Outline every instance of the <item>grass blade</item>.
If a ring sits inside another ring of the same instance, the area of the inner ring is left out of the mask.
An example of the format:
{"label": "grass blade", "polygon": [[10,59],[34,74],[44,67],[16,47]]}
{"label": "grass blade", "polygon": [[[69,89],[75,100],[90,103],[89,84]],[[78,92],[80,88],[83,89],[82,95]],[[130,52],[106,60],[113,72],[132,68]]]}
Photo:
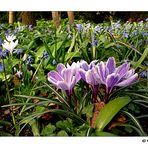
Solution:
{"label": "grass blade", "polygon": [[121,111],[128,116],[134,123],[139,129],[144,137],[145,135],[146,137],[146,134],[143,129],[138,120],[130,113],[126,111]]}

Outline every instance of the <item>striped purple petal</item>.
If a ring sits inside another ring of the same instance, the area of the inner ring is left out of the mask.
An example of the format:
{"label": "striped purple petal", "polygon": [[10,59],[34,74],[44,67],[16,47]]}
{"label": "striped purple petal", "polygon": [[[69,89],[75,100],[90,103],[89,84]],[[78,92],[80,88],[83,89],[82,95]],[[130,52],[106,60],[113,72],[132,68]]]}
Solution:
{"label": "striped purple petal", "polygon": [[89,66],[87,62],[83,60],[80,62],[80,67],[86,71],[90,70],[89,69]]}
{"label": "striped purple petal", "polygon": [[57,81],[57,87],[63,90],[69,90],[69,87],[66,85],[68,84],[63,81],[59,81],[58,83]]}
{"label": "striped purple petal", "polygon": [[61,81],[64,79],[59,75],[60,74],[55,71],[50,71],[48,74],[48,78],[52,78],[52,79],[54,82]]}
{"label": "striped purple petal", "polygon": [[86,81],[85,74],[86,74],[86,70],[85,72],[81,67],[79,70],[79,73],[81,77],[84,81]]}
{"label": "striped purple petal", "polygon": [[108,76],[106,80],[106,85],[107,93],[110,93],[115,85],[116,85],[119,79],[119,76],[114,73],[109,75]]}
{"label": "striped purple petal", "polygon": [[117,86],[124,87],[122,86],[127,86],[131,84],[138,78],[138,74],[137,73],[135,74],[129,78],[122,81],[115,86]]}
{"label": "striped purple petal", "polygon": [[118,73],[121,79],[126,73],[127,73],[130,68],[130,65],[127,63],[123,63],[122,65],[118,67],[116,73]]}
{"label": "striped purple petal", "polygon": [[65,65],[64,65],[60,63],[60,64],[57,65],[57,70],[60,75],[61,73],[61,72],[65,67],[66,69]]}
{"label": "striped purple petal", "polygon": [[98,72],[100,76],[100,80],[103,82],[101,83],[105,83],[105,72],[106,68],[104,62],[101,61],[99,65],[98,66]]}
{"label": "striped purple petal", "polygon": [[110,57],[107,61],[106,66],[108,68],[109,72],[109,74],[113,73],[115,71],[116,65],[114,57]]}

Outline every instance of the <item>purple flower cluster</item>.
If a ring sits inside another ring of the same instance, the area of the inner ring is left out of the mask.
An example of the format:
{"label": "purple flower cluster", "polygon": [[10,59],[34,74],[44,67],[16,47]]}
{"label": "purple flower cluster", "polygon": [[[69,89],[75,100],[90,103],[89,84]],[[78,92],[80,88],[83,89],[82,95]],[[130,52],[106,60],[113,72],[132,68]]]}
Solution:
{"label": "purple flower cluster", "polygon": [[65,90],[68,96],[70,96],[72,93],[73,89],[75,85],[81,78],[79,72],[78,73],[79,68],[79,64],[78,63],[74,63],[70,66],[71,65],[67,64],[67,66],[66,66],[62,64],[58,64],[57,67],[57,71],[50,71],[48,74],[48,81],[55,85],[56,86],[60,89]]}
{"label": "purple flower cluster", "polygon": [[[75,62],[70,66],[68,63],[67,66],[66,66],[62,64],[58,64],[57,67],[57,71],[50,71],[48,74],[48,81],[50,82],[60,89],[66,91],[67,95],[71,95],[73,91],[73,89],[76,83],[81,79],[91,86],[93,94],[94,99],[96,99],[96,96],[98,92],[98,88],[103,85],[105,88],[106,95],[110,95],[114,89],[115,88],[120,87],[127,86],[134,82],[138,77],[138,75],[133,68],[130,68],[130,64],[126,62],[121,65],[117,67],[116,64],[114,57],[111,57],[105,62],[102,61],[98,63],[96,59],[89,64],[83,60],[79,62],[75,63]],[[96,100],[92,101],[95,102],[95,101]]]}
{"label": "purple flower cluster", "polygon": [[76,28],[79,33],[81,33],[82,32],[84,27],[83,26],[82,24],[76,24]]}

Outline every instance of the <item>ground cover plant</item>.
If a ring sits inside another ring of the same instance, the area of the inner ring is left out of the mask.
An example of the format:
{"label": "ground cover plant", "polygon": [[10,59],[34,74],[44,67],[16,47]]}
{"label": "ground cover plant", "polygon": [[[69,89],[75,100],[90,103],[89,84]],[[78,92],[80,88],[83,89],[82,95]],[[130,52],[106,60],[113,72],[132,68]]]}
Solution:
{"label": "ground cover plant", "polygon": [[38,21],[35,27],[22,25],[18,22],[13,25],[1,24],[0,27],[0,135],[3,136],[147,136],[148,132],[147,128],[148,124],[147,120],[148,116],[148,57],[148,37],[147,39],[148,20],[146,19],[140,22],[128,22],[124,23],[120,21],[96,24],[77,21],[71,26],[64,20],[59,28],[55,29],[51,21]]}

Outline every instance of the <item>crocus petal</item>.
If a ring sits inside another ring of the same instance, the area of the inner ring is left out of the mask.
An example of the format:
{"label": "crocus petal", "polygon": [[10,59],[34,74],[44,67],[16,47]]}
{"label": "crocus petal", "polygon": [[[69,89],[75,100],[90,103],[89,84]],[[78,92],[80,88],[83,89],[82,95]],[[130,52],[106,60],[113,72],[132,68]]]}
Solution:
{"label": "crocus petal", "polygon": [[109,72],[109,74],[113,73],[115,70],[116,65],[114,57],[110,57],[107,61],[106,66],[108,68]]}
{"label": "crocus petal", "polygon": [[80,62],[78,61],[77,63],[73,62],[71,66],[71,68],[73,69],[74,75],[76,72],[80,67]]}
{"label": "crocus petal", "polygon": [[96,60],[93,60],[89,65],[89,69],[91,69],[97,65],[95,64],[99,61]]}
{"label": "crocus petal", "polygon": [[105,83],[105,70],[106,70],[104,62],[101,61],[97,68],[98,70],[99,76],[100,74],[100,80],[103,82],[101,83]]}
{"label": "crocus petal", "polygon": [[67,85],[64,81],[61,81],[57,82],[57,87],[63,90],[69,90],[68,86]]}
{"label": "crocus petal", "polygon": [[78,70],[75,75],[75,83],[77,83],[81,78],[81,76]]}
{"label": "crocus petal", "polygon": [[71,91],[77,82],[76,81],[76,77],[74,75],[71,80],[71,83],[68,84],[69,91]]}
{"label": "crocus petal", "polygon": [[86,80],[87,83],[93,86],[96,85],[98,85],[100,81],[99,77],[94,77],[97,76],[93,73],[95,73],[95,69],[91,70],[89,70],[87,71],[85,76]]}
{"label": "crocus petal", "polygon": [[110,93],[112,90],[114,86],[115,86],[119,79],[119,76],[114,73],[109,75],[108,76],[106,80],[106,88],[108,93]]}
{"label": "crocus petal", "polygon": [[118,67],[116,73],[118,73],[121,79],[126,73],[127,73],[130,67],[131,66],[127,63],[123,63],[122,65]]}
{"label": "crocus petal", "polygon": [[91,85],[94,85],[95,83],[95,81],[93,76],[91,70],[89,70],[86,72],[85,79],[86,77],[86,82]]}
{"label": "crocus petal", "polygon": [[101,83],[100,76],[99,75],[96,67],[93,67],[91,71],[92,71],[92,74],[95,80],[95,85],[97,85]]}
{"label": "crocus petal", "polygon": [[135,72],[135,70],[133,69],[131,69],[126,73],[125,78],[128,78],[132,76]]}
{"label": "crocus petal", "polygon": [[69,83],[71,82],[73,75],[73,70],[70,68],[65,68],[67,69],[63,69],[61,75],[66,82]]}
{"label": "crocus petal", "polygon": [[89,66],[87,62],[83,60],[80,62],[80,67],[86,71],[90,70],[89,69]]}
{"label": "crocus petal", "polygon": [[126,86],[127,86],[134,82],[138,77],[138,74],[137,73],[135,74],[129,78],[124,80],[117,84],[115,85],[117,86],[121,86],[119,87]]}
{"label": "crocus petal", "polygon": [[54,79],[56,81],[62,81],[64,79],[59,75],[60,74],[55,71],[51,71],[48,73],[48,77]]}
{"label": "crocus petal", "polygon": [[49,82],[56,86],[57,86],[57,82],[59,81],[57,81],[51,77],[49,77],[47,78]]}
{"label": "crocus petal", "polygon": [[65,65],[60,63],[60,64],[57,65],[57,70],[60,75],[61,73],[61,72],[65,67],[66,69]]}
{"label": "crocus petal", "polygon": [[85,74],[86,74],[86,70],[85,72],[81,67],[79,70],[79,73],[81,77],[84,81],[86,81]]}

